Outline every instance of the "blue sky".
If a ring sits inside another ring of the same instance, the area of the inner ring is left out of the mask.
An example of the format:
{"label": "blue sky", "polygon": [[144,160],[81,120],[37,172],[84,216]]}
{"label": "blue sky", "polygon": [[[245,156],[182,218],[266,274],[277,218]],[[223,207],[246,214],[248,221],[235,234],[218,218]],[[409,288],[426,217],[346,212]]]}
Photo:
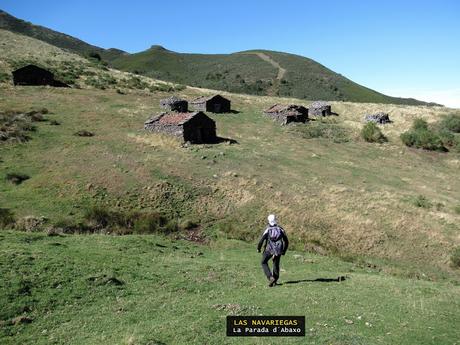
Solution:
{"label": "blue sky", "polygon": [[255,0],[213,1],[149,1],[145,0],[117,1],[46,1],[0,0],[0,8],[15,16],[77,37],[92,44],[107,48],[114,47],[131,52],[143,51],[155,43],[177,52],[211,53],[226,53],[257,48],[289,52],[309,57],[359,83],[390,95],[412,97],[441,103],[460,108],[460,0],[424,1],[402,0],[396,1],[358,0],[290,1]]}

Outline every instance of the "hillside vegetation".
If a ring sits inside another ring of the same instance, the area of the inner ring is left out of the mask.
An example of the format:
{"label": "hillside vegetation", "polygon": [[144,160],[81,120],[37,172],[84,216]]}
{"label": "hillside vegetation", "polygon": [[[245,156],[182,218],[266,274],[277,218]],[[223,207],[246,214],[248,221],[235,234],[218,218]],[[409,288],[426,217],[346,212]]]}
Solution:
{"label": "hillside vegetation", "polygon": [[[291,54],[262,50],[249,51],[231,54],[190,54],[173,52],[159,46],[154,46],[146,51],[134,54],[120,56],[111,61],[112,65],[119,69],[156,78],[194,86],[248,94],[292,97],[310,100],[327,100],[403,104],[427,104],[416,100],[391,97],[387,96],[359,85],[308,58]],[[271,61],[264,59],[264,55],[269,57]],[[283,73],[279,73],[281,67]]]}
{"label": "hillside vegetation", "polygon": [[[0,176],[15,173],[27,174],[31,178],[17,186],[0,177],[0,204],[14,211],[17,217],[44,215],[51,223],[80,221],[88,205],[102,205],[110,209],[156,211],[164,212],[169,218],[194,223],[208,236],[252,240],[257,237],[268,212],[277,212],[293,238],[296,247],[322,253],[330,253],[352,258],[362,255],[398,263],[414,268],[418,276],[449,272],[451,252],[459,245],[458,230],[459,180],[457,176],[460,162],[458,152],[432,153],[406,148],[399,139],[400,134],[411,127],[413,118],[422,117],[432,124],[450,109],[401,106],[384,106],[394,122],[384,127],[383,132],[390,142],[382,145],[365,143],[360,137],[362,115],[381,108],[375,104],[333,103],[333,109],[340,115],[323,122],[312,122],[306,125],[280,127],[262,115],[261,110],[276,102],[285,102],[289,100],[264,97],[229,95],[238,114],[211,116],[216,120],[219,136],[236,140],[238,144],[183,146],[172,138],[143,132],[143,123],[152,113],[160,111],[158,103],[167,93],[134,92],[124,95],[112,91],[59,89],[36,87],[18,87],[3,90],[0,100],[1,108],[21,111],[46,108],[51,112],[45,118],[58,121],[61,126],[49,126],[46,121],[37,123],[37,131],[26,144],[2,145]],[[203,94],[204,90],[186,89],[180,96],[190,98]],[[83,138],[73,135],[81,129],[94,133],[94,137]],[[421,195],[429,201],[429,207],[419,207],[416,201]],[[320,135],[310,131],[319,126]]]}

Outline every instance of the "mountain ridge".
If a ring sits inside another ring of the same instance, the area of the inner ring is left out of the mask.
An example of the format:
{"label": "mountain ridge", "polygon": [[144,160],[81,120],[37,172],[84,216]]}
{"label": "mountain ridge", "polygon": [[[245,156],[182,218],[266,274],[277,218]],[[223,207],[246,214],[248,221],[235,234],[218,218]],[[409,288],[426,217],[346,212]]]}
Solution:
{"label": "mountain ridge", "polygon": [[0,10],[0,28],[37,39],[86,57],[99,57],[113,67],[123,71],[134,73],[166,81],[204,88],[245,94],[274,96],[298,98],[308,100],[343,101],[436,106],[440,104],[419,101],[413,98],[403,98],[388,96],[356,83],[340,74],[309,58],[294,54],[263,49],[246,50],[227,54],[205,54],[176,52],[159,45],[153,45],[146,50],[131,54],[116,48],[105,49],[88,43],[69,35],[16,18],[4,11]]}

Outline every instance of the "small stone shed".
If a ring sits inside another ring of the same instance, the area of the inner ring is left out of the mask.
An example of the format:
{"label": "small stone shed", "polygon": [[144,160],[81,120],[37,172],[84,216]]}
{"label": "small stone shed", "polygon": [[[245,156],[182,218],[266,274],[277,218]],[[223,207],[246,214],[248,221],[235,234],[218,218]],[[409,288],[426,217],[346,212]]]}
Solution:
{"label": "small stone shed", "polygon": [[391,121],[389,118],[389,113],[379,112],[378,113],[372,114],[368,114],[364,116],[364,121],[367,122],[373,122],[379,124],[384,124],[391,123]]}
{"label": "small stone shed", "polygon": [[188,102],[175,96],[171,96],[171,97],[164,99],[160,100],[160,107],[169,111],[183,112],[187,112],[188,110]]}
{"label": "small stone shed", "polygon": [[215,113],[227,113],[231,111],[231,101],[225,98],[220,95],[213,95],[215,96],[206,97],[204,96],[197,98],[190,102],[195,110],[203,111],[207,111]]}
{"label": "small stone shed", "polygon": [[331,106],[330,104],[324,101],[316,101],[312,103],[308,106],[309,111],[309,115],[314,116],[328,116],[332,115]]}
{"label": "small stone shed", "polygon": [[35,65],[27,65],[12,72],[14,85],[27,85],[32,86],[43,85],[47,85],[57,87],[69,87],[68,85],[59,81],[54,79],[54,74],[51,72]]}
{"label": "small stone shed", "polygon": [[151,131],[164,133],[175,136],[181,139],[185,142],[190,142],[195,144],[206,143],[213,143],[217,141],[216,132],[216,126],[214,121],[202,112],[187,112],[183,113],[175,112],[166,112],[152,117],[144,123],[144,129]]}
{"label": "small stone shed", "polygon": [[302,106],[290,104],[290,105],[275,104],[269,108],[264,111],[264,114],[277,121],[284,125],[293,122],[300,122],[305,123],[308,119],[308,109]]}

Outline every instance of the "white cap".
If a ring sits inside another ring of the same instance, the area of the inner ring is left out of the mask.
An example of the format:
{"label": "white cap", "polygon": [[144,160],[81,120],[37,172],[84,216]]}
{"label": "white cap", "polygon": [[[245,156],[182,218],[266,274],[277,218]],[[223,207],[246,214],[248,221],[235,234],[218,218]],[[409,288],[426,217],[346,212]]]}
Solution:
{"label": "white cap", "polygon": [[277,224],[276,217],[274,214],[271,214],[267,217],[269,225],[273,226]]}

